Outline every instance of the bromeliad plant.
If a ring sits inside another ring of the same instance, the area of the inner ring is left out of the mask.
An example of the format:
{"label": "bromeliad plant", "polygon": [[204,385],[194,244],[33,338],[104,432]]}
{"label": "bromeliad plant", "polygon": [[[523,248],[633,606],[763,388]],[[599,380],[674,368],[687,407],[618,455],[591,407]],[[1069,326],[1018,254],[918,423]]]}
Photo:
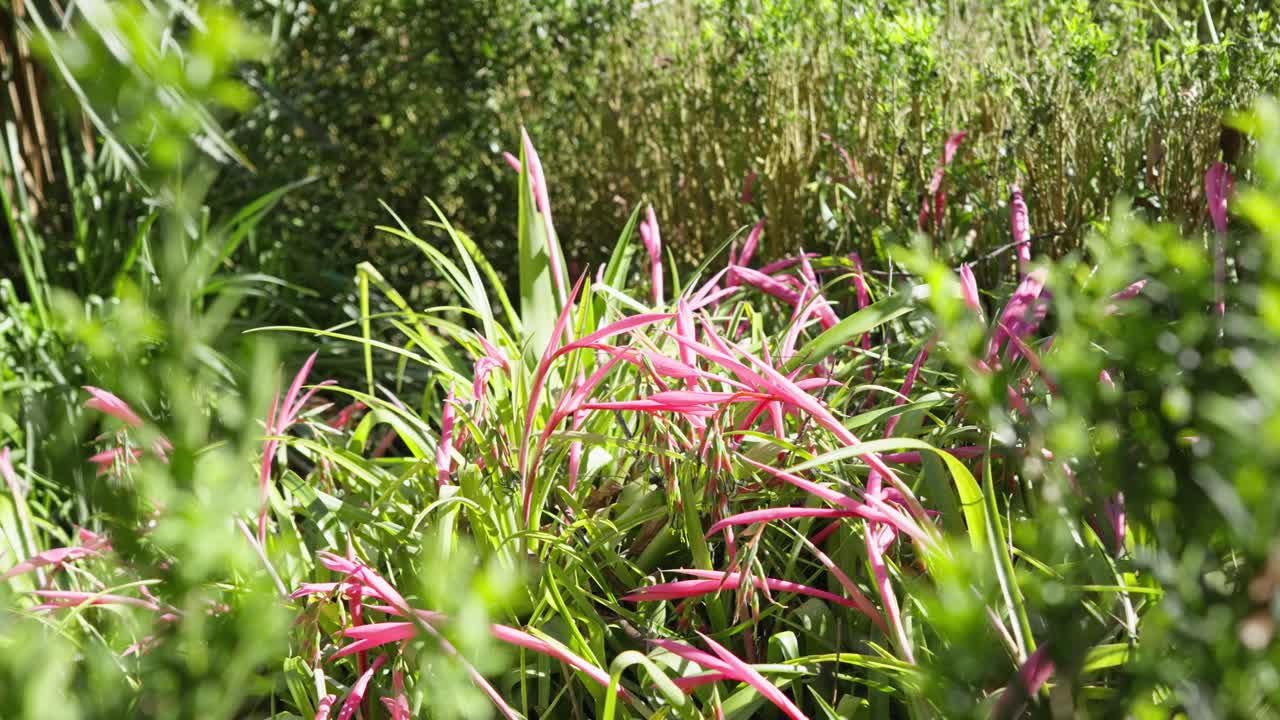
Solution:
{"label": "bromeliad plant", "polygon": [[[429,225],[455,248],[450,256],[403,224],[382,229],[418,247],[464,304],[419,311],[388,286],[372,266],[360,266],[362,293],[380,289],[399,311],[320,331],[280,328],[363,345],[367,388],[328,387],[322,394],[364,414],[342,413],[352,430],[288,437],[273,413],[271,447],[304,456],[311,472],[273,477],[266,457],[262,529],[269,555],[318,552],[323,576],[298,575],[295,595],[329,609],[305,624],[310,667],[331,679],[295,704],[311,712],[351,677],[358,679],[337,716],[349,717],[378,676],[391,704],[439,713],[433,672],[458,667],[504,717],[753,715],[777,712],[795,718],[903,708],[919,718],[955,714],[924,693],[935,685],[922,669],[950,656],[953,641],[920,585],[939,569],[966,567],[968,589],[998,658],[966,695],[974,713],[1007,712],[1020,694],[1037,692],[1052,664],[1036,646],[1004,517],[1021,506],[991,478],[1026,448],[987,431],[973,411],[991,398],[972,398],[957,385],[963,375],[930,363],[936,328],[917,307],[927,285],[891,287],[865,274],[858,259],[801,255],[758,268],[750,264],[764,237],[764,219],[729,247],[729,266],[711,273],[711,260],[683,278],[664,260],[658,220],[652,209],[636,210],[605,265],[592,276],[569,277],[556,239],[547,180],[533,145],[524,136],[520,157],[507,156],[520,178],[520,302],[514,304],[474,241],[441,216]],[[1032,346],[1044,316],[1046,272],[1023,267],[1027,275],[987,331],[973,274],[962,268],[963,285],[946,288],[971,308],[955,325],[987,338],[973,370],[1007,379],[1009,402],[1024,411],[1051,385]],[[488,572],[526,580],[465,610],[433,577],[464,546]],[[460,646],[496,640],[519,651],[518,670],[488,678]],[[424,366],[434,379],[417,412],[400,396],[408,364]],[[650,261],[640,289],[628,287],[639,246]],[[397,373],[380,372],[374,354],[397,358]],[[1112,574],[1098,583],[1116,589],[1131,581]],[[976,458],[986,470],[985,489],[972,474]],[[310,360],[287,394],[299,396]]]}
{"label": "bromeliad plant", "polygon": [[[189,679],[206,623],[225,623],[243,644],[257,612],[269,619],[253,665],[270,664],[272,684],[223,694],[218,716],[257,713],[279,718],[550,717],[1014,717],[1026,713],[1164,712],[1197,696],[1179,681],[1179,668],[1210,676],[1197,660],[1169,664],[1176,607],[1221,618],[1222,610],[1174,580],[1169,568],[1224,546],[1171,540],[1169,517],[1188,519],[1178,494],[1197,478],[1225,518],[1239,505],[1200,472],[1221,471],[1212,447],[1232,448],[1227,403],[1188,410],[1187,397],[1167,396],[1160,416],[1122,398],[1146,398],[1191,370],[1152,362],[1146,350],[1172,331],[1202,358],[1211,352],[1216,324],[1233,350],[1211,364],[1221,381],[1251,336],[1254,295],[1237,291],[1241,273],[1254,268],[1274,295],[1274,269],[1225,250],[1229,181],[1215,168],[1208,179],[1224,284],[1210,282],[1208,252],[1118,221],[1115,231],[1151,256],[1139,263],[1119,239],[1096,246],[1114,262],[1092,274],[1053,272],[1030,254],[1028,208],[1014,189],[1010,212],[1018,280],[1006,302],[989,303],[969,267],[943,268],[925,251],[895,250],[894,284],[864,270],[859,258],[802,254],[756,268],[768,222],[728,240],[728,266],[712,272],[716,256],[684,276],[664,249],[657,213],[637,208],[602,269],[572,278],[556,238],[547,176],[527,136],[518,157],[520,294],[514,303],[476,242],[440,215],[428,227],[453,246],[447,253],[403,222],[383,230],[419,248],[460,304],[419,310],[368,265],[358,267],[362,313],[351,325],[322,329],[272,327],[357,346],[364,353],[364,387],[311,381],[320,356],[311,356],[266,411],[260,455],[245,457],[246,433],[201,448],[208,426],[139,412],[105,389],[87,388],[87,406],[114,419],[93,460],[142,532],[81,532],[58,548],[37,542],[20,476],[4,452],[0,465],[14,503],[3,508],[4,539],[23,556],[6,576],[24,614],[81,621],[91,608],[123,616],[93,648],[111,647],[150,709],[163,697],[150,678]],[[1247,565],[1218,552],[1220,580],[1275,595],[1264,544],[1229,536]],[[1156,487],[1118,478],[1127,451],[1158,478],[1167,471],[1190,482]],[[1152,322],[1151,309],[1170,297],[1196,299],[1177,323]],[[1252,612],[1245,643],[1256,654],[1271,648],[1270,629]],[[180,532],[186,522],[226,541],[205,554]],[[1230,679],[1265,681],[1265,661]],[[1269,217],[1264,195],[1245,201],[1255,218]],[[1154,447],[1173,451],[1186,465],[1163,467]],[[1172,611],[1155,603],[1169,584],[1180,602]],[[228,491],[232,464],[247,477],[239,494]],[[396,312],[370,313],[375,289]],[[286,606],[296,619],[287,634],[275,620]],[[921,218],[941,216],[939,194]],[[1142,451],[1126,450],[1124,437],[1143,439]],[[1265,690],[1238,705],[1261,708]],[[1246,372],[1223,386],[1262,380]],[[1145,697],[1120,692],[1132,682]]]}

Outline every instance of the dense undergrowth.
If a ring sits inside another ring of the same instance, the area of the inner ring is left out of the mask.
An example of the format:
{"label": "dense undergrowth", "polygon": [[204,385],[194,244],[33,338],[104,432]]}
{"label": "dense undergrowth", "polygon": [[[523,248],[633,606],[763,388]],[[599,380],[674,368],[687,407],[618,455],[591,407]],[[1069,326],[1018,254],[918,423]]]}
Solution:
{"label": "dense undergrowth", "polygon": [[[386,213],[381,235],[416,252],[415,271],[440,279],[437,306],[403,294],[377,263],[356,265],[350,322],[321,326],[258,304],[269,277],[241,274],[234,259],[285,191],[267,194],[221,220],[207,212],[209,176],[187,138],[200,128],[217,137],[208,107],[235,107],[238,85],[221,83],[255,43],[186,42],[184,58],[209,61],[211,77],[183,75],[175,114],[100,117],[103,133],[133,150],[137,137],[169,139],[175,151],[128,176],[159,200],[140,233],[97,232],[99,188],[85,187],[73,239],[98,264],[53,262],[55,240],[31,224],[31,198],[2,188],[21,272],[0,284],[4,406],[0,406],[0,708],[4,717],[448,718],[1273,717],[1280,713],[1277,641],[1280,507],[1268,481],[1277,469],[1280,338],[1280,107],[1270,100],[1231,120],[1250,154],[1234,167],[1208,158],[1176,191],[1204,200],[1175,223],[1148,223],[1149,211],[1118,204],[1091,224],[1085,244],[1055,261],[1031,240],[1039,199],[1016,192],[980,211],[1001,218],[1000,244],[974,275],[915,214],[874,254],[820,252],[761,257],[779,223],[755,214],[693,260],[671,249],[662,211],[636,205],[598,265],[563,251],[553,218],[563,157],[540,159],[527,135],[502,167],[515,192],[513,257],[470,235],[430,202],[425,218]],[[175,78],[163,61],[137,72],[107,44],[79,58],[120,92],[168,97]],[[952,167],[940,161],[921,215],[953,217]],[[155,25],[129,37],[137,57],[172,40]],[[207,34],[247,38],[230,15],[207,14]],[[314,356],[281,360],[278,346],[305,346]]]}
{"label": "dense undergrowth", "polygon": [[[404,296],[426,305],[441,302],[445,279],[418,271],[414,248],[373,229],[385,220],[382,202],[407,219],[424,217],[428,194],[490,251],[496,271],[510,283],[516,274],[510,221],[517,201],[499,154],[518,125],[526,126],[548,156],[574,159],[555,168],[560,223],[570,263],[599,264],[634,205],[650,202],[664,220],[668,245],[681,261],[698,263],[738,227],[767,214],[774,230],[761,251],[770,260],[801,249],[878,258],[922,226],[953,263],[972,262],[986,285],[999,278],[981,258],[1004,245],[1009,182],[1022,186],[1032,210],[1036,251],[1052,257],[1083,246],[1092,222],[1106,217],[1117,194],[1125,194],[1148,219],[1191,226],[1204,202],[1198,177],[1222,152],[1234,163],[1244,145],[1220,120],[1280,86],[1280,23],[1268,1],[1180,0],[1105,4],[1058,0],[958,2],[817,0],[552,0],[374,0],[356,3],[226,0],[213,6],[233,9],[255,24],[269,53],[253,53],[234,70],[254,108],[216,115],[223,128],[212,136],[235,143],[238,155],[219,142],[203,144],[226,161],[207,200],[213,218],[229,217],[261,196],[309,177],[231,258],[242,271],[272,275],[257,313],[304,315],[309,324],[327,325],[355,317],[349,267],[369,259]],[[12,75],[16,152],[38,188],[33,223],[56,238],[84,231],[61,187],[108,186],[119,145],[82,132],[80,113],[60,113],[49,96],[66,72],[22,57],[23,25],[94,33],[76,22],[104,3],[94,0],[65,15],[49,0],[25,0],[10,24],[0,10],[0,38],[19,55]],[[136,236],[148,215],[147,192],[113,187],[94,222],[94,237]],[[943,217],[919,216],[947,137],[960,129],[968,133],[951,162]],[[180,35],[194,8],[181,0],[152,3]],[[115,94],[89,95],[98,119],[110,118]]]}

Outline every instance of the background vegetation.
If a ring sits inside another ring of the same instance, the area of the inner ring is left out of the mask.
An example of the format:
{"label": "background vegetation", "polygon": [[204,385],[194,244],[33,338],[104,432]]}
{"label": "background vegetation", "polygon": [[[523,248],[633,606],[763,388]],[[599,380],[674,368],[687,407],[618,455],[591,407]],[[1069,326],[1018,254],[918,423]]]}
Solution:
{"label": "background vegetation", "polygon": [[1270,377],[1280,336],[1280,109],[1261,97],[1280,89],[1280,18],[1265,3],[903,2],[360,2],[6,1],[0,8],[5,94],[0,171],[6,237],[0,251],[0,567],[0,715],[7,717],[327,717],[456,717],[1270,717],[1280,714],[1275,474],[1276,392]]}

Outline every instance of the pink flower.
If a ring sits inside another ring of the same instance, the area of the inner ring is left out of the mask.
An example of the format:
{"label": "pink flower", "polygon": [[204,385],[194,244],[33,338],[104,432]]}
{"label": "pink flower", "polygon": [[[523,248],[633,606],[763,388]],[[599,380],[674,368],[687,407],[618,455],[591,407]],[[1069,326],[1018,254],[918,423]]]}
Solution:
{"label": "pink flower", "polygon": [[87,547],[65,547],[48,550],[37,554],[28,559],[21,562],[2,575],[0,580],[5,580],[31,571],[38,567],[53,565],[59,565],[86,557],[94,556],[99,554],[96,549]]}
{"label": "pink flower", "polygon": [[1028,210],[1020,189],[1017,185],[1012,185],[1010,202],[1011,216],[1011,229],[1013,240],[1017,245],[1016,251],[1019,265],[1019,276],[1026,275],[1031,258],[1030,243],[1031,242],[1028,216]]}
{"label": "pink flower", "polygon": [[945,209],[946,192],[942,190],[942,186],[946,167],[951,163],[960,144],[967,135],[967,131],[958,131],[949,136],[944,145],[943,153],[939,160],[928,187],[926,195],[922,202],[918,220],[918,229],[924,230],[929,219],[932,215],[932,224],[935,230],[941,225],[943,213]]}
{"label": "pink flower", "polygon": [[654,393],[646,397],[628,401],[606,402],[588,402],[581,405],[582,409],[611,411],[618,410],[626,410],[646,412],[668,412],[685,415],[702,416],[711,416],[719,412],[720,406],[734,402],[752,401],[760,398],[760,394],[739,392],[674,390]]}
{"label": "pink flower", "polygon": [[980,320],[985,320],[976,280],[970,265],[966,263],[962,265],[959,271],[962,295],[965,305],[976,313]]}
{"label": "pink flower", "polygon": [[[732,573],[687,569],[679,569],[671,571],[692,576],[698,579],[677,581],[653,585],[637,589],[619,599],[630,602],[648,602],[683,599],[716,593],[722,590],[736,590],[744,583],[743,573],[737,572]],[[772,578],[750,577],[750,584],[758,589],[767,589],[774,592],[789,593],[817,598],[865,613],[874,621],[880,620],[872,607],[859,595],[864,602],[860,603],[823,590],[792,582]]]}
{"label": "pink flower", "polygon": [[562,296],[566,282],[563,267],[563,259],[560,255],[552,218],[547,183],[541,162],[532,142],[524,128],[522,126],[521,135],[523,147],[537,212],[544,216],[546,249],[549,259],[550,269],[557,296]]}
{"label": "pink flower", "polygon": [[1025,704],[1025,700],[1033,697],[1055,672],[1055,665],[1047,652],[1048,645],[1042,645],[1028,657],[1019,670],[1016,685],[1011,682],[997,702],[993,718],[1010,718],[1018,715],[1022,711],[1012,703],[1018,702],[1020,706]]}
{"label": "pink flower", "polygon": [[34,570],[39,567],[50,566],[58,566],[87,557],[96,556],[103,552],[109,552],[111,548],[110,541],[87,530],[81,529],[79,536],[81,545],[77,546],[50,549],[39,553],[19,563],[0,576],[0,580],[5,580]]}
{"label": "pink flower", "polygon": [[[367,605],[365,609],[401,616],[414,616],[430,630],[432,625],[447,619],[441,613],[412,609],[396,589],[371,568],[357,561],[328,552],[321,552],[317,555],[322,565],[334,572],[347,576],[343,583],[315,583],[302,586],[294,593],[295,597],[333,592],[370,596],[385,601],[388,605]],[[540,638],[520,629],[494,623],[490,628],[492,635],[499,640],[543,654],[570,665],[606,688],[610,682],[608,673],[553,640]],[[420,627],[417,622],[393,621],[358,625],[344,629],[344,636],[356,640],[334,654],[335,658],[368,651],[378,647],[416,637]],[[351,717],[346,708],[354,708],[363,697],[372,676],[386,659],[385,655],[380,657],[355,685],[339,716],[340,720]],[[472,677],[508,718],[516,715],[479,673],[471,672]],[[457,653],[443,638],[439,638],[446,652]],[[631,695],[620,687],[619,696],[631,700]]]}
{"label": "pink flower", "polygon": [[132,448],[127,451],[123,448],[116,447],[94,454],[87,461],[97,466],[96,475],[100,476],[112,472],[118,462],[124,465],[128,465],[138,462],[142,455],[142,450],[138,448]]}
{"label": "pink flower", "polygon": [[85,403],[85,407],[97,410],[120,420],[130,427],[139,428],[143,425],[142,419],[120,398],[108,391],[93,386],[83,386],[93,397]]}
{"label": "pink flower", "polygon": [[663,290],[663,270],[661,237],[653,206],[649,205],[646,215],[640,226],[640,235],[649,257],[651,268],[651,281],[653,302],[655,307],[662,306]]}
{"label": "pink flower", "polygon": [[792,720],[809,720],[798,707],[775,686],[767,681],[759,672],[730,652],[714,640],[702,633],[698,633],[704,642],[720,660],[725,668],[724,675],[749,685],[786,714]]}
{"label": "pink flower", "polygon": [[0,476],[2,476],[15,500],[25,496],[21,487],[10,457],[10,450],[7,446],[0,449]]}
{"label": "pink flower", "polygon": [[118,594],[75,591],[35,590],[34,594],[46,601],[44,604],[36,606],[33,610],[45,610],[70,607],[75,607],[85,604],[101,606],[130,606],[159,612],[161,609],[157,602]]}
{"label": "pink flower", "polygon": [[1215,310],[1220,319],[1225,316],[1225,244],[1227,233],[1227,201],[1233,190],[1234,181],[1225,163],[1217,162],[1212,165],[1205,176],[1205,188],[1209,214],[1216,231],[1215,254]]}
{"label": "pink flower", "polygon": [[758,248],[763,229],[766,219],[762,217],[753,227],[744,243],[741,253],[735,264],[742,265],[747,265],[752,259]]}
{"label": "pink flower", "polygon": [[1227,231],[1227,203],[1229,196],[1233,193],[1234,180],[1227,166],[1221,162],[1215,162],[1205,174],[1205,189],[1209,213],[1216,231],[1221,235],[1225,235]]}
{"label": "pink flower", "polygon": [[1047,277],[1046,271],[1042,268],[1026,274],[998,319],[998,325],[989,344],[987,360],[988,365],[993,365],[998,358],[1000,347],[1010,336],[1024,337],[1034,331],[1048,310],[1040,300]]}
{"label": "pink flower", "polygon": [[[741,281],[756,288],[793,306],[798,306],[801,302],[801,294],[790,288],[785,281],[750,268],[738,266],[734,268],[735,273]],[[814,312],[818,317],[823,328],[828,329],[838,323],[839,319],[826,299],[820,295],[816,295],[811,301],[814,307]]]}
{"label": "pink flower", "polygon": [[1119,492],[1114,498],[1104,501],[1104,510],[1112,532],[1113,550],[1117,553],[1123,552],[1127,530],[1127,524],[1124,494]]}
{"label": "pink flower", "polygon": [[360,401],[356,401],[349,404],[341,410],[335,419],[329,423],[330,427],[341,430],[349,424],[356,414],[363,410],[367,409],[367,405]]}
{"label": "pink flower", "polygon": [[[267,436],[279,436],[287,432],[296,422],[306,404],[320,387],[335,384],[331,380],[320,383],[305,394],[300,393],[319,353],[313,352],[304,363],[294,378],[281,403],[278,394],[267,417],[266,432]],[[265,441],[259,479],[259,491],[260,509],[258,521],[258,543],[265,545],[267,515],[269,503],[269,493],[271,473],[279,440],[272,438]]]}
{"label": "pink flower", "polygon": [[442,409],[441,432],[436,451],[437,485],[441,487],[449,483],[451,472],[452,462],[454,418],[454,404],[455,400],[453,390],[449,389]]}
{"label": "pink flower", "polygon": [[[860,260],[860,256],[856,253],[851,253],[848,257],[853,264],[856,272],[853,276],[853,282],[855,286],[856,297],[859,310],[863,309],[869,305],[870,301],[869,289],[865,277],[863,267]],[[861,347],[865,350],[870,350],[870,332],[863,334],[861,338]],[[866,379],[870,382],[872,375],[872,369],[868,367],[865,374]]]}
{"label": "pink flower", "polygon": [[743,187],[741,195],[741,202],[744,204],[750,204],[752,201],[752,190],[757,178],[757,172],[751,169],[746,176],[743,183]]}
{"label": "pink flower", "polygon": [[337,720],[349,720],[357,711],[367,692],[369,684],[373,676],[388,660],[388,656],[384,654],[379,656],[368,669],[360,677],[352,687],[350,692],[339,711]]}
{"label": "pink flower", "polygon": [[381,700],[393,720],[411,720],[411,712],[405,692],[403,673],[397,670],[393,672],[393,697],[383,697]]}
{"label": "pink flower", "polygon": [[[923,365],[937,338],[933,338],[929,340],[919,354],[908,372],[900,389],[898,397],[895,402],[895,407],[903,405],[907,400],[910,393]],[[891,436],[902,416],[894,415],[886,424],[885,437]]]}

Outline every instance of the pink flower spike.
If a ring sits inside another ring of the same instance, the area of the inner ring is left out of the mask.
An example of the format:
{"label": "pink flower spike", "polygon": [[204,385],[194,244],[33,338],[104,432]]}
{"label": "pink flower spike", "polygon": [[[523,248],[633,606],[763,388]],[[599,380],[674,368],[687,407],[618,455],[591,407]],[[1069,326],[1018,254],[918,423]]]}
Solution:
{"label": "pink flower spike", "polygon": [[86,557],[95,556],[99,554],[95,548],[83,547],[68,547],[51,549],[37,554],[28,559],[21,562],[0,576],[1,581],[29,572],[37,568],[52,565],[56,566]]}
{"label": "pink flower spike", "polygon": [[884,549],[892,538],[892,534],[885,535],[876,531],[880,528],[875,523],[867,522],[864,532],[865,542],[877,590],[881,597],[888,623],[892,628],[905,660],[909,663],[914,663],[913,653],[902,622],[896,594],[889,580],[887,569],[883,557]]}
{"label": "pink flower spike", "polygon": [[743,189],[741,195],[741,200],[742,204],[750,204],[752,201],[752,190],[758,176],[757,171],[751,170],[746,176],[743,183]]}
{"label": "pink flower spike", "polygon": [[318,355],[318,351],[314,351],[307,359],[296,374],[284,397],[280,416],[288,422],[280,422],[279,425],[287,427],[301,410],[299,399],[302,389]]}
{"label": "pink flower spike", "polygon": [[[671,572],[692,576],[699,579],[678,581],[643,587],[620,599],[632,602],[675,600],[715,593],[724,590],[737,590],[743,582],[743,573],[727,573],[719,571],[687,569],[678,569]],[[851,600],[829,592],[801,584],[772,578],[750,577],[752,587],[773,592],[794,594],[817,598],[868,614],[873,621],[880,622],[878,615],[858,592],[857,599]]]}
{"label": "pink flower spike", "polygon": [[78,537],[81,544],[87,549],[100,550],[111,550],[109,539],[84,528],[78,528]]}
{"label": "pink flower spike", "polygon": [[[763,385],[759,389],[795,406],[807,413],[819,424],[849,446],[856,447],[862,443],[817,399],[805,392],[767,363],[745,352],[740,348],[734,348],[759,370]],[[906,487],[894,472],[888,467],[877,453],[868,452],[857,456],[869,466],[901,491]],[[904,493],[906,506],[918,522],[924,522],[927,516],[919,502],[906,489]],[[913,533],[913,537],[924,537]]]}
{"label": "pink flower spike", "polygon": [[0,448],[0,473],[9,489],[14,501],[25,496],[11,460],[9,447]]}
{"label": "pink flower spike", "polygon": [[1227,232],[1227,213],[1228,199],[1233,191],[1234,181],[1226,164],[1221,162],[1215,162],[1205,174],[1205,190],[1210,217],[1217,233],[1224,236]]}
{"label": "pink flower spike", "polygon": [[395,588],[372,569],[356,561],[341,557],[325,550],[317,553],[318,559],[327,569],[347,576],[347,581],[363,585],[372,595],[394,607],[398,614],[407,615],[410,611],[408,604]]}
{"label": "pink flower spike", "polygon": [[[677,301],[677,310],[675,318],[676,324],[676,332],[684,337],[695,338],[695,328],[692,311],[688,302],[683,297]],[[690,368],[695,367],[696,359],[692,351],[685,346],[681,345],[677,349],[681,363]],[[696,383],[690,378],[688,384],[692,388]]]}
{"label": "pink flower spike", "polygon": [[720,302],[740,291],[737,286],[729,287],[716,289],[694,300],[691,300],[691,310],[697,310],[707,307],[713,307]]}
{"label": "pink flower spike", "polygon": [[823,518],[880,517],[877,513],[864,507],[857,511],[844,509],[797,507],[775,507],[739,513],[726,517],[712,525],[705,535],[709,537],[731,526],[746,525],[798,518]]}
{"label": "pink flower spike", "polygon": [[1011,214],[1011,229],[1013,240],[1017,245],[1016,251],[1019,265],[1019,277],[1026,275],[1031,259],[1030,240],[1030,233],[1027,207],[1020,189],[1017,185],[1012,185],[1010,202]]}
{"label": "pink flower spike", "polygon": [[948,165],[952,162],[960,144],[967,137],[968,131],[956,131],[951,134],[944,145],[943,164]]}
{"label": "pink flower spike", "polygon": [[563,295],[566,282],[562,259],[558,250],[558,243],[554,242],[556,235],[553,223],[547,183],[541,162],[532,142],[524,128],[521,127],[521,137],[533,192],[537,211],[544,216],[546,248],[553,282],[558,297]]}
{"label": "pink flower spike", "polygon": [[325,551],[319,551],[317,557],[323,566],[333,572],[348,575],[353,575],[360,569],[361,565],[354,560],[342,557],[331,552]]}
{"label": "pink flower spike", "polygon": [[[267,435],[282,435],[294,424],[309,400],[321,388],[335,383],[330,379],[318,384],[306,393],[302,395],[302,389],[318,355],[318,351],[312,353],[304,363],[295,376],[283,399],[276,398],[268,415],[266,429]],[[264,444],[263,456],[259,477],[259,492],[260,508],[258,522],[258,544],[265,546],[266,538],[266,520],[269,507],[269,493],[271,474],[275,454],[280,442],[275,439],[268,439]]]}
{"label": "pink flower spike", "polygon": [[360,587],[351,583],[341,582],[326,582],[322,583],[301,583],[296,590],[288,596],[291,599],[298,599],[313,595],[328,595],[336,593],[347,594],[357,590]]}
{"label": "pink flower spike", "polygon": [[441,430],[436,452],[437,483],[439,488],[449,483],[452,465],[453,431],[455,422],[454,413],[455,396],[452,387],[448,392],[442,408]]}
{"label": "pink flower spike", "polygon": [[367,692],[369,683],[374,675],[388,660],[388,656],[384,654],[378,657],[369,668],[360,677],[352,687],[350,692],[339,711],[337,720],[349,720],[357,711]]}
{"label": "pink flower spike", "polygon": [[518,158],[510,152],[504,151],[502,154],[503,159],[516,173],[520,173],[522,167]]}
{"label": "pink flower spike", "polygon": [[651,281],[653,302],[655,307],[661,306],[663,297],[663,271],[661,238],[654,208],[650,205],[647,209],[646,217],[640,227],[641,238],[650,259],[651,269]]}
{"label": "pink flower spike", "polygon": [[918,226],[920,230],[924,230],[930,216],[932,216],[932,224],[935,231],[940,225],[945,206],[945,199],[946,195],[942,188],[946,167],[951,163],[960,144],[967,135],[967,131],[957,131],[950,135],[944,145],[943,153],[931,178],[926,195],[922,202],[918,220]]}
{"label": "pink flower spike", "polygon": [[689,694],[698,688],[716,682],[730,680],[731,678],[726,674],[715,672],[709,672],[696,675],[671,678],[671,682],[679,688],[684,694]]}
{"label": "pink flower spike", "polygon": [[700,632],[698,634],[706,645],[725,663],[739,680],[749,685],[781,710],[792,720],[809,720],[792,701],[775,686],[769,682],[753,668],[733,654],[714,640]]}
{"label": "pink flower spike", "polygon": [[91,394],[92,398],[85,403],[85,407],[97,410],[120,420],[130,427],[139,428],[143,425],[142,419],[120,398],[108,391],[92,386],[83,386],[85,390]]}
{"label": "pink flower spike", "polygon": [[138,462],[142,455],[142,450],[138,448],[132,448],[127,451],[123,448],[113,448],[96,454],[88,458],[88,462],[97,466],[96,476],[112,473],[118,462],[124,465],[130,465]]}
{"label": "pink flower spike", "polygon": [[49,602],[43,608],[75,607],[83,604],[108,606],[113,605],[130,606],[159,612],[159,607],[155,602],[117,594],[74,591],[37,590],[32,593]]}
{"label": "pink flower spike", "polygon": [[336,694],[329,694],[322,699],[317,706],[317,711],[314,720],[328,720],[331,714],[332,709],[338,698]]}
{"label": "pink flower spike", "polygon": [[405,692],[403,674],[399,671],[393,671],[393,697],[383,697],[381,700],[393,720],[411,720],[411,712]]}
{"label": "pink flower spike", "polygon": [[544,215],[549,215],[549,198],[542,165],[540,159],[526,130],[521,128],[521,141],[529,168],[530,179],[533,186],[537,211]]}
{"label": "pink flower spike", "polygon": [[736,674],[728,664],[713,655],[683,643],[662,639],[652,639],[650,643],[679,657],[726,676],[732,676]]}
{"label": "pink flower spike", "polygon": [[564,345],[552,353],[551,359],[556,359],[573,350],[599,347],[599,343],[615,336],[631,332],[637,329],[672,319],[675,315],[671,313],[643,313],[625,317],[597,330],[582,338]]}
{"label": "pink flower spike", "polygon": [[[880,614],[858,587],[839,566],[812,541],[802,536],[801,539],[808,548],[835,577],[853,602],[861,612],[872,620],[877,627],[888,636],[889,630]],[[837,527],[838,523],[833,522],[832,527]]]}
{"label": "pink flower spike", "polygon": [[997,360],[1001,345],[1011,332],[1022,336],[1030,333],[1038,326],[1044,310],[1043,304],[1038,302],[1044,290],[1047,274],[1043,267],[1027,274],[1016,289],[1012,297],[998,318],[998,326],[994,332],[988,347],[987,364],[991,365]]}
{"label": "pink flower spike", "polygon": [[1011,718],[1021,712],[1010,704],[1014,702],[1023,702],[1035,695],[1054,673],[1055,669],[1054,661],[1048,657],[1047,644],[1041,646],[1030,655],[1019,670],[1016,681],[1020,688],[1011,683],[997,702],[993,718]]}
{"label": "pink flower spike", "polygon": [[[565,663],[582,672],[604,687],[610,686],[610,678],[608,673],[579,656],[556,641],[544,640],[519,629],[499,624],[491,624],[491,633],[499,640],[543,654]],[[619,686],[618,694],[629,701],[632,699],[630,693]]]}
{"label": "pink flower spike", "polygon": [[1148,281],[1147,279],[1141,279],[1133,283],[1112,295],[1110,299],[1115,302],[1108,305],[1104,308],[1104,314],[1108,316],[1115,314],[1120,309],[1116,302],[1128,300],[1138,297]]}
{"label": "pink flower spike", "polygon": [[1228,226],[1227,215],[1227,201],[1233,190],[1233,179],[1226,165],[1220,161],[1212,165],[1205,176],[1205,188],[1209,214],[1216,230],[1215,247],[1215,310],[1220,322],[1225,315],[1225,246]]}
{"label": "pink flower spike", "polygon": [[[895,402],[895,406],[901,406],[906,402],[921,369],[929,354],[936,340],[931,338],[918,355],[906,376],[904,382],[899,391],[899,395]],[[891,436],[902,416],[903,415],[894,415],[886,424],[885,437]]]}
{"label": "pink flower spike", "polygon": [[978,316],[979,320],[985,321],[984,314],[976,281],[970,265],[966,263],[962,265],[959,271],[961,286],[962,296],[966,306],[975,312]]}
{"label": "pink flower spike", "polygon": [[343,648],[333,655],[333,659],[339,658],[359,652],[363,652],[383,645],[413,638],[417,635],[418,629],[414,622],[385,622],[374,623],[348,628],[343,632],[344,636],[358,641]]}
{"label": "pink flower spike", "polygon": [[[886,505],[882,502],[877,503],[878,507],[868,507],[843,494],[786,472],[757,462],[745,456],[740,456],[743,461],[811,494],[863,517],[894,526],[898,530],[926,545],[932,545],[936,542],[931,538],[918,526],[918,522],[895,511],[885,512]],[[902,497],[903,504],[907,506],[909,499]],[[875,500],[876,496],[868,495],[868,500]],[[927,514],[921,509],[922,514],[927,518]]]}
{"label": "pink flower spike", "polygon": [[1122,301],[1132,299],[1137,297],[1148,282],[1148,279],[1140,279],[1112,295],[1111,300]]}
{"label": "pink flower spike", "polygon": [[770,275],[775,275],[778,273],[800,264],[805,259],[811,259],[819,257],[819,253],[808,252],[799,255],[783,258],[758,268],[760,272]]}
{"label": "pink flower spike", "polygon": [[[852,278],[855,288],[858,307],[860,311],[870,304],[870,295],[863,268],[859,255],[855,252],[848,255],[856,271]],[[864,351],[870,351],[870,331],[862,335],[860,343]],[[864,373],[868,383],[872,378],[872,370],[869,365]]]}
{"label": "pink flower spike", "polygon": [[756,224],[748,234],[736,263],[738,265],[744,266],[748,265],[758,248],[763,229],[767,218],[762,217]]}
{"label": "pink flower spike", "polygon": [[1112,538],[1114,542],[1113,550],[1117,553],[1123,552],[1127,530],[1127,525],[1124,494],[1119,492],[1114,499],[1104,501],[1104,510],[1107,516],[1112,532]]}

